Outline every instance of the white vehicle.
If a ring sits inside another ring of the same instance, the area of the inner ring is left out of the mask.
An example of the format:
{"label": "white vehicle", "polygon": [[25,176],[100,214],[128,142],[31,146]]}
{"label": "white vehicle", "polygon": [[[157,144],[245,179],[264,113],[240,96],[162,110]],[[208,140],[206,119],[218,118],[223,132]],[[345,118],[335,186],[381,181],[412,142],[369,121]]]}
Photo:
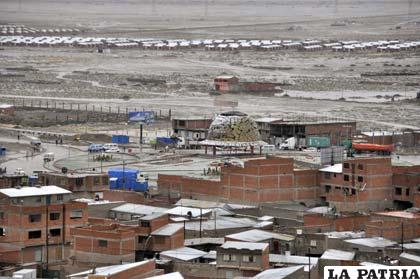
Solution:
{"label": "white vehicle", "polygon": [[15,175],[25,175],[25,171],[21,168],[16,168],[14,172]]}
{"label": "white vehicle", "polygon": [[103,148],[106,153],[116,153],[120,152],[120,150],[117,144],[113,143],[107,143],[109,144],[104,144]]}
{"label": "white vehicle", "polygon": [[44,156],[44,162],[49,162],[54,161],[55,155],[54,157],[54,153],[50,152],[49,153],[45,153]]}
{"label": "white vehicle", "polygon": [[287,139],[282,143],[280,145],[280,149],[285,150],[291,150],[295,149],[296,145],[296,138],[292,137]]}

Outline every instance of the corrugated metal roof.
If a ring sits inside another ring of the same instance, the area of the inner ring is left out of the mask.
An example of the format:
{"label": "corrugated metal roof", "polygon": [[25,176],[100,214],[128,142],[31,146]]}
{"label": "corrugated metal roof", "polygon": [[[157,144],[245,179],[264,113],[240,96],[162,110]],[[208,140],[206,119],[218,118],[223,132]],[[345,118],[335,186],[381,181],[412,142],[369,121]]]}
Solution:
{"label": "corrugated metal roof", "polygon": [[325,251],[321,257],[321,259],[336,260],[353,260],[355,256],[355,253],[341,250],[331,249],[329,249]]}
{"label": "corrugated metal roof", "polygon": [[258,242],[265,241],[271,239],[277,239],[287,241],[292,241],[296,238],[295,237],[291,235],[275,233],[256,229],[252,229],[254,230],[250,230],[234,234],[226,235],[225,237],[232,239],[249,242]]}
{"label": "corrugated metal roof", "polygon": [[178,259],[184,261],[188,261],[196,259],[201,257],[207,254],[208,253],[192,248],[186,247],[182,247],[177,249],[164,251],[160,254],[161,256],[170,258],[174,259]]}
{"label": "corrugated metal roof", "polygon": [[331,166],[330,166],[320,169],[318,170],[322,172],[337,173],[342,173],[343,165],[341,164],[335,164]]}
{"label": "corrugated metal roof", "polygon": [[183,224],[179,224],[173,223],[175,224],[168,224],[152,232],[151,235],[160,236],[170,236],[174,234],[183,228]]}
{"label": "corrugated metal roof", "polygon": [[180,274],[182,273],[176,272],[171,272],[173,273],[169,273],[157,276],[149,277],[147,278],[150,279],[184,279],[184,277]]}
{"label": "corrugated metal roof", "polygon": [[294,267],[289,267],[270,269],[266,270],[260,273],[253,277],[253,279],[271,279],[273,278],[280,279],[284,278],[297,271],[304,268],[302,267],[304,266],[292,266]]}
{"label": "corrugated metal roof", "polygon": [[111,211],[140,215],[149,215],[151,214],[164,212],[168,209],[159,207],[145,205],[139,204],[127,203],[113,208],[112,207]]}
{"label": "corrugated metal roof", "polygon": [[226,241],[221,247],[225,249],[231,249],[244,250],[242,249],[251,250],[261,250],[261,251],[267,248],[269,244],[268,243],[250,242],[230,241]]}
{"label": "corrugated metal roof", "polygon": [[381,237],[370,237],[372,238],[367,238],[351,239],[345,240],[345,242],[358,245],[365,246],[373,248],[383,248],[396,245],[398,243]]}
{"label": "corrugated metal roof", "polygon": [[[146,260],[144,261],[132,263],[127,264],[115,265],[100,267],[95,268],[95,275],[100,276],[108,276],[139,266],[146,264],[151,261],[154,261],[152,260]],[[70,278],[75,277],[87,276],[89,274],[93,274],[93,269],[70,275],[69,276]]]}
{"label": "corrugated metal roof", "polygon": [[70,191],[57,186],[41,186],[39,187],[28,187],[14,188],[10,188],[0,189],[0,193],[7,196],[12,198],[17,197],[43,196],[62,194],[71,194],[72,192]]}

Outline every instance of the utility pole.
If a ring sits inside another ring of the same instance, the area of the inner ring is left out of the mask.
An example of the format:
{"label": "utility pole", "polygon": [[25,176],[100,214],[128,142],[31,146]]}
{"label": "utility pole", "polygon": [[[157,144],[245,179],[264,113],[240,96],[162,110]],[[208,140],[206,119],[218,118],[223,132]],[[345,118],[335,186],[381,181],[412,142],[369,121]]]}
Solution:
{"label": "utility pole", "polygon": [[310,247],[308,247],[308,260],[309,264],[308,269],[308,278],[311,279],[311,261],[310,254],[311,256],[310,251]]}
{"label": "utility pole", "polygon": [[200,208],[200,224],[199,222],[200,226],[200,228],[199,235],[201,239],[202,237],[202,208]]}
{"label": "utility pole", "polygon": [[404,252],[404,222],[402,218],[401,225],[401,251]]}

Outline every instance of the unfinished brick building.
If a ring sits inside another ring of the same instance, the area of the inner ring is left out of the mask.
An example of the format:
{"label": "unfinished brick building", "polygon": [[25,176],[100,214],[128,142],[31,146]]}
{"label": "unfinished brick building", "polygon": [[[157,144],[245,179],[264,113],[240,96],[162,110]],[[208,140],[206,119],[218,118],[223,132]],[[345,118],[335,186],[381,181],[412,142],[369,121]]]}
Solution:
{"label": "unfinished brick building", "polygon": [[332,207],[335,207],[337,211],[378,211],[393,207],[392,182],[392,170],[391,159],[386,157],[377,157],[373,158],[354,158],[346,160],[341,164],[338,164],[321,169],[319,178],[320,186],[320,197]]}
{"label": "unfinished brick building", "polygon": [[[103,224],[92,225],[88,227],[72,229],[71,234],[73,238],[73,256],[75,261],[85,263],[110,264],[117,264],[123,262],[133,262],[137,260],[141,260],[146,257],[152,257],[158,252],[179,248],[184,246],[184,233],[182,224],[169,224],[169,219],[168,215],[159,213],[146,216],[127,225],[115,223],[110,224],[105,218]],[[98,223],[98,219],[94,222]]]}
{"label": "unfinished brick building", "polygon": [[380,212],[372,214],[370,220],[366,225],[365,232],[366,230],[366,237],[380,236],[391,240],[400,241],[408,241],[420,237],[420,213],[414,213],[402,211],[394,211],[392,212]]}
{"label": "unfinished brick building", "polygon": [[46,173],[40,173],[39,176],[38,181],[40,185],[56,185],[63,188],[72,191],[75,197],[80,193],[90,193],[93,198],[96,192],[101,192],[104,190],[109,189],[109,178],[107,173],[72,173],[50,172]]}
{"label": "unfinished brick building", "polygon": [[244,167],[232,166],[222,167],[220,178],[209,180],[183,176],[158,174],[158,186],[161,193],[168,196],[178,198],[190,198],[208,200],[225,201],[252,204],[258,204],[266,202],[302,200],[313,200],[318,198],[318,193],[317,170],[311,170],[307,169],[299,170],[295,170],[293,164],[293,159],[289,158],[271,157],[267,158],[253,159],[244,162]]}
{"label": "unfinished brick building", "polygon": [[393,191],[393,199],[402,206],[402,208],[414,206],[415,207],[420,207],[420,166],[393,166],[392,170],[393,174],[392,183],[394,188]]}
{"label": "unfinished brick building", "polygon": [[59,262],[68,258],[68,251],[70,240],[70,230],[73,228],[83,226],[87,224],[87,204],[70,201],[71,192],[62,188],[55,186],[43,186],[41,187],[28,187],[1,189],[0,192],[1,201],[0,208],[0,252],[2,262],[18,264],[20,263],[37,262],[50,263]]}

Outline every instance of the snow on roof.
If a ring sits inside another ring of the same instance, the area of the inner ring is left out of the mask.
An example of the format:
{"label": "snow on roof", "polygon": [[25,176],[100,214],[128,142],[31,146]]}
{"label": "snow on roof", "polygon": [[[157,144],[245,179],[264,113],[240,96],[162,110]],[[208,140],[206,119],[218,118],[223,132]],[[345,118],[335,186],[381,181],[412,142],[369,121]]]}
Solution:
{"label": "snow on roof", "polygon": [[216,260],[217,256],[217,252],[214,250],[210,250],[208,254],[203,256],[203,258]]}
{"label": "snow on roof", "polygon": [[420,243],[416,242],[417,243],[404,243],[403,247],[406,249],[413,250],[420,250]]}
{"label": "snow on roof", "polygon": [[322,172],[337,173],[342,173],[342,164],[335,164],[331,166],[330,166],[320,169],[318,170]]}
{"label": "snow on roof", "polygon": [[249,250],[261,250],[261,251],[265,250],[268,246],[269,245],[268,243],[250,242],[230,241],[226,241],[221,247],[225,249],[235,249],[240,250],[244,249]]}
{"label": "snow on roof", "polygon": [[304,268],[302,267],[304,266],[292,266],[294,267],[277,268],[273,269],[269,269],[262,272],[253,277],[253,279],[271,279],[273,278],[280,279],[284,278],[297,271]]}
{"label": "snow on roof", "polygon": [[383,248],[396,245],[397,243],[393,241],[380,237],[370,237],[372,238],[367,238],[351,239],[345,240],[345,242],[358,245],[365,246],[373,248]]}
{"label": "snow on roof", "polygon": [[199,238],[185,239],[184,242],[184,246],[190,246],[197,245],[210,244],[221,245],[224,243],[224,239],[223,237],[221,238]]}
{"label": "snow on roof", "polygon": [[[115,265],[100,267],[95,268],[95,275],[100,276],[108,276],[116,274],[123,271],[143,265],[154,260],[146,260],[144,261],[132,263],[127,264]],[[93,269],[74,274],[69,275],[70,278],[77,277],[85,276],[86,275],[93,274]]]}
{"label": "snow on roof", "polygon": [[11,198],[18,197],[44,196],[52,195],[65,194],[71,194],[72,192],[70,191],[57,186],[42,186],[38,187],[28,187],[14,188],[10,188],[0,189],[0,193],[7,196]]}
{"label": "snow on roof", "polygon": [[159,207],[151,206],[140,204],[127,203],[113,208],[112,207],[111,211],[134,214],[141,215],[149,215],[155,213],[159,213],[164,212],[168,209]]}
{"label": "snow on roof", "polygon": [[292,241],[296,238],[295,237],[291,235],[277,233],[269,232],[261,230],[256,229],[252,229],[252,230],[245,231],[238,233],[227,235],[224,237],[231,239],[248,242],[258,242],[265,241],[271,239],[278,239],[288,241]]}
{"label": "snow on roof", "polygon": [[266,117],[262,117],[264,118],[259,118],[255,119],[255,122],[259,122],[268,123],[275,121],[279,121],[283,120],[280,118]]}
{"label": "snow on roof", "polygon": [[160,236],[170,236],[174,234],[183,228],[183,224],[178,224],[174,223],[172,224],[168,224],[152,232],[151,235]]}
{"label": "snow on roof", "polygon": [[203,252],[203,251],[192,248],[186,247],[181,247],[181,248],[170,250],[165,251],[161,252],[161,256],[184,261],[188,261],[196,259],[201,257],[208,254],[206,253],[208,252]]}
{"label": "snow on roof", "polygon": [[117,203],[121,203],[121,201],[117,201],[101,200],[97,200],[85,198],[79,198],[74,200],[75,201],[85,203],[87,203],[89,205],[97,205],[106,204]]}
{"label": "snow on roof", "polygon": [[321,259],[334,260],[353,260],[355,256],[355,253],[353,252],[349,252],[341,250],[331,249],[329,249],[325,251],[321,257]]}
{"label": "snow on roof", "polygon": [[157,218],[161,217],[167,214],[168,213],[162,212],[154,212],[154,213],[141,217],[140,220],[144,220],[146,221],[153,220]]}
{"label": "snow on roof", "polygon": [[[230,79],[235,78],[235,76],[223,75],[222,76],[218,76],[215,78],[220,79]],[[221,45],[218,45],[224,47],[228,45],[223,45],[225,44]]]}
{"label": "snow on roof", "polygon": [[[269,261],[273,263],[282,263],[289,264],[304,265],[308,265],[309,263],[309,257],[303,256],[288,255],[274,254],[269,254]],[[310,257],[310,261],[311,265],[316,265],[318,261],[319,257]]]}
{"label": "snow on roof", "polygon": [[171,215],[184,216],[188,216],[187,212],[191,212],[193,218],[199,217],[201,215],[205,215],[212,212],[212,210],[206,209],[200,209],[189,207],[178,206],[176,207],[165,211],[165,212]]}
{"label": "snow on roof", "polygon": [[180,274],[182,273],[176,272],[171,272],[173,273],[169,273],[162,275],[150,277],[146,277],[149,279],[184,279],[184,277]]}
{"label": "snow on roof", "polygon": [[400,254],[400,258],[407,259],[413,261],[419,262],[420,264],[420,256],[407,253],[403,252],[405,253]]}

